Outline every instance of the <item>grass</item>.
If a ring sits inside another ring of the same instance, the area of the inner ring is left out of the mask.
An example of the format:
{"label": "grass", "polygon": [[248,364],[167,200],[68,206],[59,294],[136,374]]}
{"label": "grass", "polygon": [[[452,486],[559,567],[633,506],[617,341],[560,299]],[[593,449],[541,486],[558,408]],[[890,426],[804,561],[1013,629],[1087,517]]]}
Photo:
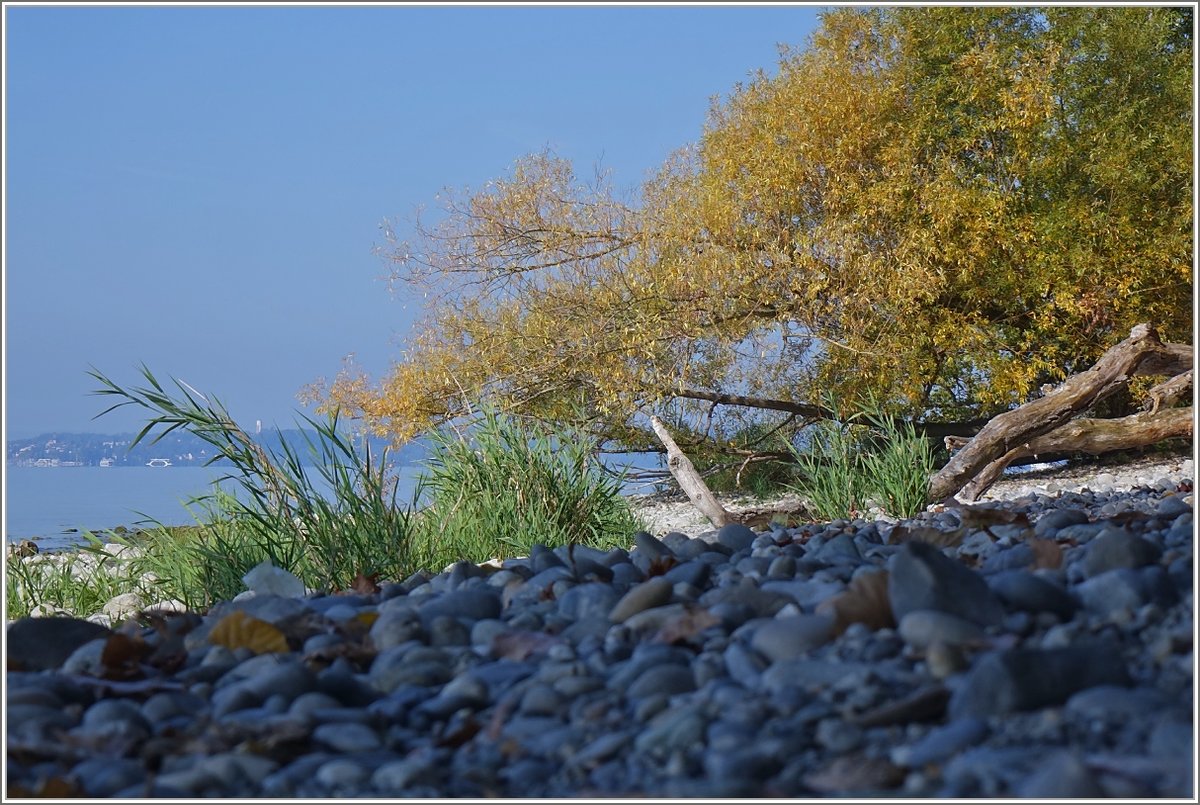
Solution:
{"label": "grass", "polygon": [[450,556],[477,562],[491,558],[528,555],[535,543],[551,547],[582,542],[598,546],[624,545],[641,526],[621,493],[623,478],[606,475],[597,461],[593,443],[579,432],[548,433],[492,410],[484,410],[467,432],[444,429],[432,435],[432,454],[426,462],[426,483],[431,502],[422,517],[434,532],[427,535],[429,547],[443,552],[438,562]]}
{"label": "grass", "polygon": [[874,503],[893,517],[909,518],[922,511],[927,504],[928,481],[936,468],[935,457],[929,441],[917,433],[911,423],[899,423],[893,416],[867,408],[845,424],[825,421],[815,425],[806,449],[800,450],[790,442],[784,442],[797,461],[798,479],[791,488],[805,498],[814,514],[826,520],[858,517]]}
{"label": "grass", "polygon": [[233,468],[190,507],[199,525],[183,529],[160,526],[128,535],[109,535],[112,542],[137,548],[133,555],[117,562],[94,535],[79,553],[55,559],[10,556],[5,564],[7,618],[21,617],[38,607],[83,616],[97,613],[112,596],[134,590],[153,600],[174,599],[197,611],[244,591],[243,575],[264,560],[297,576],[309,590],[332,592],[351,588],[364,577],[380,582],[399,581],[419,569],[437,572],[450,563],[529,554],[535,544],[627,545],[640,525],[620,491],[622,480],[603,473],[590,443],[578,433],[544,433],[496,411],[485,411],[458,431],[444,430],[433,434],[433,449],[411,501],[396,500],[397,484],[385,450],[375,456],[362,452],[342,430],[336,414],[323,420],[302,417],[313,436],[303,456],[280,438],[276,448],[260,445],[232,420],[224,406],[177,380],[171,392],[143,366],[144,387],[123,388],[95,370],[89,374],[102,384],[98,394],[119,398],[108,410],[133,405],[152,413],[133,443],[149,438],[152,442],[181,427],[210,443]]}

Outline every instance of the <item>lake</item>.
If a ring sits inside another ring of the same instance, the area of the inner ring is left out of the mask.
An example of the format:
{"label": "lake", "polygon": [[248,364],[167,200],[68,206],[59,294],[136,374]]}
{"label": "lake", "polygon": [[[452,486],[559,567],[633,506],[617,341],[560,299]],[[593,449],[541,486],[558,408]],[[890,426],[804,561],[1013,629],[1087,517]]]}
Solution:
{"label": "lake", "polygon": [[[227,473],[230,467],[178,467],[160,468],[144,467],[10,467],[6,467],[4,516],[6,541],[35,538],[43,548],[54,548],[83,542],[76,534],[66,533],[67,529],[107,530],[119,525],[130,526],[152,517],[165,525],[191,525],[196,520],[184,505],[189,499],[210,492],[213,481]],[[413,488],[417,467],[409,466],[401,469],[400,488],[401,500],[406,499]]]}
{"label": "lake", "polygon": [[[35,539],[43,549],[59,548],[83,542],[77,533],[67,533],[68,529],[102,531],[121,525],[130,527],[151,517],[165,525],[190,525],[196,521],[184,505],[189,499],[209,492],[212,482],[231,468],[177,467],[160,468],[144,467],[9,467],[5,471],[4,519],[6,540]],[[411,499],[420,465],[410,464],[399,468],[399,499],[406,502]],[[655,457],[637,457],[640,466],[654,466]]]}

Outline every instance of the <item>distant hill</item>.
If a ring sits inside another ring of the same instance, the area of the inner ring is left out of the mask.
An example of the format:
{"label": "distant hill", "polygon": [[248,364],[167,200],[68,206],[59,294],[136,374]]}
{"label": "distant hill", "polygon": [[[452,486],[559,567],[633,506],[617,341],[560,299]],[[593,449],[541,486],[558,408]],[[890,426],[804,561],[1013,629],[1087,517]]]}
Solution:
{"label": "distant hill", "polygon": [[[6,465],[14,466],[144,466],[154,459],[164,459],[172,466],[202,466],[217,453],[212,446],[188,432],[174,431],[154,444],[149,436],[131,450],[130,445],[137,434],[57,433],[46,433],[30,438],[8,440],[6,447]],[[284,429],[277,431],[265,431],[255,439],[267,449],[279,452],[281,438],[300,455],[306,464],[312,464],[306,438],[316,440],[315,430]],[[399,450],[390,450],[392,460],[401,464],[413,463],[426,457],[429,451],[426,443],[416,439]],[[388,443],[384,440],[370,438],[371,455],[377,455]],[[229,463],[223,458],[216,463]]]}

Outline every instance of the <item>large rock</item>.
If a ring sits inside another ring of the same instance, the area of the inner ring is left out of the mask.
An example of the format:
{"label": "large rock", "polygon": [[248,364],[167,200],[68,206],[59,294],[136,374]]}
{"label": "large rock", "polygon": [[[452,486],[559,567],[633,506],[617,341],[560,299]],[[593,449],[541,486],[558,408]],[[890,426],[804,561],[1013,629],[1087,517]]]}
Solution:
{"label": "large rock", "polygon": [[56,669],[80,647],[92,641],[112,635],[112,631],[104,626],[84,620],[68,617],[51,617],[47,618],[20,618],[7,628],[6,646],[8,669],[34,671]]}
{"label": "large rock", "polygon": [[949,705],[953,718],[992,716],[1062,704],[1079,691],[1100,685],[1130,686],[1131,679],[1122,659],[1119,646],[1097,641],[1059,649],[1016,649],[986,654],[977,661],[963,686],[957,690]]}
{"label": "large rock", "polygon": [[949,613],[983,626],[999,625],[1005,615],[1003,607],[982,576],[945,555],[935,546],[917,540],[906,544],[891,559],[888,592],[893,613],[897,623],[909,612],[921,610],[936,610]]}

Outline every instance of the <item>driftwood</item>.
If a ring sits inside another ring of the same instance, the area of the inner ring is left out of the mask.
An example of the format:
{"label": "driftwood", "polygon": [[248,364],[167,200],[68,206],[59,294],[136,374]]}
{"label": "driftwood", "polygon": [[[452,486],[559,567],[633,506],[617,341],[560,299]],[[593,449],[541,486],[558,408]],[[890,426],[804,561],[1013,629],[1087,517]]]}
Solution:
{"label": "driftwood", "polygon": [[791,521],[794,515],[803,510],[803,505],[790,506],[785,504],[772,507],[753,507],[734,512],[726,509],[711,491],[690,460],[677,445],[670,433],[658,417],[652,417],[651,422],[653,429],[667,451],[668,457],[667,466],[675,480],[687,495],[692,504],[717,528],[732,523],[739,523],[754,528],[764,527],[781,516]]}
{"label": "driftwood", "polygon": [[1163,410],[1156,413],[1145,412],[1117,419],[1077,419],[1012,450],[986,467],[957,494],[968,501],[977,500],[1001,475],[1009,463],[1019,458],[1068,452],[1081,452],[1096,455],[1113,451],[1140,447],[1174,438],[1191,438],[1193,434],[1193,409],[1189,407]]}
{"label": "driftwood", "polygon": [[[930,481],[929,497],[936,502],[960,493],[972,501],[997,479],[1010,462],[1022,456],[1068,451],[1098,452],[1147,445],[1166,438],[1191,436],[1191,409],[1159,411],[1161,404],[1179,397],[1189,385],[1193,349],[1188,345],[1163,344],[1148,323],[1132,329],[1129,337],[1106,352],[1093,367],[1070,378],[1047,395],[994,418],[965,444],[947,437],[947,444],[961,444],[961,449]],[[1180,376],[1151,389],[1151,413],[1117,420],[1070,420],[1120,389],[1135,375],[1158,375],[1162,374]]]}
{"label": "driftwood", "polygon": [[1147,398],[1143,404],[1143,408],[1152,413],[1156,413],[1164,406],[1169,406],[1185,395],[1190,394],[1193,388],[1193,371],[1189,370],[1151,388],[1147,393]]}
{"label": "driftwood", "polygon": [[716,498],[695,469],[694,465],[680,449],[661,420],[656,416],[651,418],[652,427],[668,453],[668,468],[692,503],[715,527],[719,528],[734,521],[731,515]]}

